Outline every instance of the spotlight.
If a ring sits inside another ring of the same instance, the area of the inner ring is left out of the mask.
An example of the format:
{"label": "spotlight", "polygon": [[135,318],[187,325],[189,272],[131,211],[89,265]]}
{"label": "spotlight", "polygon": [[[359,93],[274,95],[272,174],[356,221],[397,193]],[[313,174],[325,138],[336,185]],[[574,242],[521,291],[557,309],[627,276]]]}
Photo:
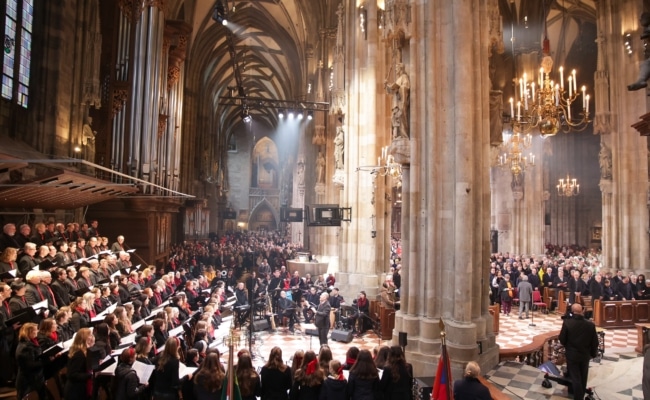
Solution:
{"label": "spotlight", "polygon": [[247,107],[243,108],[240,115],[244,123],[248,123],[252,121],[252,117],[250,116],[249,111]]}
{"label": "spotlight", "polygon": [[284,111],[283,109],[279,109],[278,116],[281,120],[282,119],[284,118]]}
{"label": "spotlight", "polygon": [[312,120],[313,118],[313,111],[308,111],[307,114],[307,120]]}
{"label": "spotlight", "polygon": [[298,112],[297,115],[298,120],[302,120],[303,118],[303,114],[302,112]]}
{"label": "spotlight", "polygon": [[227,17],[227,12],[221,0],[217,0],[217,1],[214,8],[212,17],[216,22],[220,23],[224,26],[228,24]]}
{"label": "spotlight", "polygon": [[288,118],[291,119],[295,118],[294,117],[294,112],[293,110],[289,110],[288,114]]}

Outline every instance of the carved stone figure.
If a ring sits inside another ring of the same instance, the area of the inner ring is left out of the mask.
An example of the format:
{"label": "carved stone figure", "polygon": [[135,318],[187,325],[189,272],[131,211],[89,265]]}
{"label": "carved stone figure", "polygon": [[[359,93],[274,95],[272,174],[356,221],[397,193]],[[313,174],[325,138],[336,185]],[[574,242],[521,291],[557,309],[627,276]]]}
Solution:
{"label": "carved stone figure", "polygon": [[[647,58],[648,54],[646,54],[646,60],[643,61],[640,66],[639,75],[637,81],[627,86],[628,91],[635,91],[647,87],[647,80],[650,79],[650,58]],[[642,33],[641,38],[645,43],[647,48],[648,40],[650,37],[650,13],[645,12],[642,13],[639,21],[641,25],[644,28]]]}
{"label": "carved stone figure", "polygon": [[335,165],[335,169],[340,170],[344,170],[344,132],[342,126],[337,126],[337,134],[334,140],[335,149],[334,150]]}
{"label": "carved stone figure", "polygon": [[297,165],[297,173],[296,171],[298,186],[300,187],[304,187],[305,183],[305,164],[303,160],[300,160]]}
{"label": "carved stone figure", "polygon": [[410,80],[408,74],[405,72],[403,63],[396,63],[396,78],[394,83],[390,84],[387,80],[384,82],[387,93],[392,95],[392,116],[391,121],[392,133],[392,137],[396,138],[400,137],[405,138],[409,138],[409,118],[410,96]]}
{"label": "carved stone figure", "polygon": [[599,162],[601,174],[601,179],[612,179],[612,156],[611,151],[605,144],[601,142],[601,145],[599,153]]}
{"label": "carved stone figure", "polygon": [[86,116],[82,131],[82,141],[84,144],[85,154],[86,160],[91,162],[95,162],[95,139],[97,132],[92,130],[92,117]]}
{"label": "carved stone figure", "polygon": [[325,159],[321,152],[319,151],[316,161],[316,183],[324,183],[325,181]]}

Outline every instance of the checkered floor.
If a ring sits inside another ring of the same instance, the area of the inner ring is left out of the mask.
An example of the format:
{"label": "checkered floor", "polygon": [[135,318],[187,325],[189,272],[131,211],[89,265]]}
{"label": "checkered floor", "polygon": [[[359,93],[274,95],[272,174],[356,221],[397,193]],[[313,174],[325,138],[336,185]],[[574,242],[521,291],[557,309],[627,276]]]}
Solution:
{"label": "checkered floor", "polygon": [[[642,400],[640,370],[641,357],[633,351],[636,346],[636,329],[605,330],[605,353],[600,363],[591,363],[589,386],[595,386],[595,399],[612,400]],[[543,388],[544,373],[538,369],[513,362],[503,362],[487,373],[488,380],[504,393],[514,399],[570,399],[566,386],[553,382],[551,388]],[[562,321],[559,314],[551,314],[534,313],[534,319],[519,319],[517,307],[514,307],[510,316],[500,315],[500,330],[496,340],[501,348],[514,348],[529,343],[535,335],[561,329]],[[289,363],[297,350],[313,350],[318,353],[319,346],[318,337],[303,333],[304,328],[297,326],[296,333],[292,334],[285,328],[279,326],[275,334],[265,331],[256,333],[251,348],[255,356],[255,364],[260,366],[264,364],[272,347],[277,346],[283,350],[283,359]],[[354,338],[352,342],[345,343],[329,340],[329,345],[332,350],[334,358],[343,361],[348,348],[353,345],[363,349],[371,350],[375,347],[383,344],[390,345],[390,341],[382,341],[374,332],[370,331],[359,338]],[[614,367],[622,377],[610,383],[607,377],[600,380],[600,376],[612,376]],[[631,366],[626,363],[636,363]],[[529,326],[534,322],[535,326]]]}

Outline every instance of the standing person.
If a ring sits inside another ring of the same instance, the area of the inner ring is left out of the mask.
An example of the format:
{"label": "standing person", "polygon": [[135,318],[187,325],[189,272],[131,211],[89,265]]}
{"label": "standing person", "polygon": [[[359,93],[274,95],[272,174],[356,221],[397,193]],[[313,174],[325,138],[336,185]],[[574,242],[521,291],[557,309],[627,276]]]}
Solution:
{"label": "standing person", "polygon": [[464,379],[454,381],[453,392],[454,398],[459,399],[492,400],[489,389],[478,380],[478,376],[480,375],[480,366],[475,362],[471,361],[467,365],[465,369]]}
{"label": "standing person", "polygon": [[194,393],[196,400],[204,400],[217,399],[222,397],[222,391],[224,386],[225,376],[219,357],[218,353],[209,353],[203,362],[199,370],[194,378]]}
{"label": "standing person", "polygon": [[260,377],[253,366],[250,354],[246,353],[240,352],[236,368],[236,374],[242,400],[256,400],[257,397],[261,396],[261,384]]}
{"label": "standing person", "polygon": [[331,306],[329,302],[329,295],[325,292],[320,295],[320,302],[317,309],[315,313],[315,319],[314,323],[317,328],[319,337],[320,345],[327,345],[328,343],[327,336],[329,331],[330,325],[330,318]]}
{"label": "standing person", "polygon": [[270,352],[269,358],[266,364],[263,366],[260,374],[261,378],[261,400],[288,400],[287,391],[292,387],[292,380],[290,368],[282,361],[282,350],[278,347],[273,347]]}
{"label": "standing person", "polygon": [[134,348],[130,347],[123,350],[119,358],[119,363],[116,367],[112,393],[114,393],[116,399],[135,400],[139,399],[141,394],[146,390],[148,384],[140,384],[136,371],[132,367],[132,366],[136,359],[136,352]]}
{"label": "standing person", "polygon": [[38,326],[33,323],[25,323],[20,330],[16,352],[17,373],[16,380],[17,399],[24,399],[29,393],[34,391],[38,393],[39,399],[48,399],[47,392],[45,385],[43,366],[43,362],[40,356],[42,352],[37,340]]}
{"label": "standing person", "polygon": [[501,298],[502,310],[505,315],[509,316],[511,311],[511,307],[512,301],[514,294],[514,289],[510,280],[510,275],[506,274],[502,280],[499,285],[499,289]]}
{"label": "standing person", "polygon": [[84,399],[91,398],[93,391],[93,374],[91,368],[90,356],[87,351],[95,344],[95,338],[89,328],[81,328],[76,334],[69,351],[67,369],[67,379],[64,391],[64,399]]}
{"label": "standing person", "polygon": [[372,358],[370,351],[366,350],[360,350],[357,360],[350,371],[348,384],[346,390],[346,398],[353,400],[373,400],[380,397],[376,396],[379,392],[379,377],[378,370]]}
{"label": "standing person", "polygon": [[397,346],[391,346],[390,348],[388,361],[384,369],[379,385],[380,390],[384,393],[384,400],[413,400],[412,383],[412,367],[407,364],[401,347]]}
{"label": "standing person", "polygon": [[584,400],[588,376],[589,359],[596,357],[598,353],[598,336],[594,324],[583,317],[583,309],[580,304],[576,303],[571,306],[572,318],[565,318],[559,336],[559,340],[566,350],[567,368],[572,384],[574,399]]}
{"label": "standing person", "polygon": [[320,393],[319,400],[346,400],[350,397],[346,395],[347,385],[347,381],[344,376],[340,361],[336,360],[330,360],[328,368],[328,376],[324,381]]}
{"label": "standing person", "polygon": [[296,372],[290,396],[290,400],[310,400],[319,398],[322,385],[325,378],[324,372],[320,367],[316,354],[310,350],[306,352],[302,362],[301,368]]}
{"label": "standing person", "polygon": [[150,379],[153,379],[153,398],[163,400],[179,400],[180,378],[179,379],[180,360],[179,350],[180,341],[177,337],[173,336],[168,338],[165,342],[165,347],[156,363],[156,367]]}
{"label": "standing person", "polygon": [[526,318],[529,318],[529,312],[531,308],[531,305],[533,288],[531,284],[528,280],[528,276],[522,274],[521,280],[517,287],[519,295],[520,306],[519,313],[519,319],[523,319],[523,315],[525,311]]}

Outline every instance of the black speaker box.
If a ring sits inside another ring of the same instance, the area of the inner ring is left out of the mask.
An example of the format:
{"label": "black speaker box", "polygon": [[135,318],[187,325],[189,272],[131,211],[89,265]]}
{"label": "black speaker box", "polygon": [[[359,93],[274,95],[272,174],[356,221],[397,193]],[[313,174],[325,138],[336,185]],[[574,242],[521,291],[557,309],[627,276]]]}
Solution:
{"label": "black speaker box", "polygon": [[260,320],[254,320],[253,323],[253,327],[255,332],[268,330],[270,327],[269,323],[267,319],[262,319]]}
{"label": "black speaker box", "polygon": [[352,331],[334,329],[331,334],[331,339],[335,341],[341,342],[348,343],[352,341],[353,334]]}
{"label": "black speaker box", "polygon": [[318,336],[318,330],[315,328],[307,328],[305,329],[304,330],[304,334],[314,336]]}

